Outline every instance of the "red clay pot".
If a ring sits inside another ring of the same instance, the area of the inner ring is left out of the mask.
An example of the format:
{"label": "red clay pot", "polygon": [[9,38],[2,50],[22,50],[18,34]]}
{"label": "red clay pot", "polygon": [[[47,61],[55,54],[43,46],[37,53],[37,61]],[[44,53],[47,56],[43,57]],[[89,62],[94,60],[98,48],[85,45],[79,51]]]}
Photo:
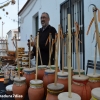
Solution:
{"label": "red clay pot", "polygon": [[63,72],[62,74],[62,72],[58,72],[58,78],[57,83],[60,83],[64,85],[64,92],[68,92],[68,73],[67,72]]}
{"label": "red clay pot", "polygon": [[82,75],[79,77],[78,75],[74,75],[73,78],[72,91],[73,92],[78,94],[79,96],[80,94],[81,100],[90,100],[91,98],[91,90],[90,86],[87,85],[88,81],[88,77],[84,75]]}
{"label": "red clay pot", "polygon": [[40,65],[39,67],[38,65],[38,70],[37,77],[39,80],[43,80],[44,72],[45,74],[46,65]]}
{"label": "red clay pot", "polygon": [[[20,79],[18,78],[14,78],[14,83],[12,88],[13,92],[13,93],[15,96],[15,100],[25,100],[25,98],[27,90],[27,86],[25,82],[25,77],[20,77]],[[19,97],[16,98],[17,94],[19,96],[23,96],[21,97],[17,98]]]}
{"label": "red clay pot", "polygon": [[32,68],[28,69],[30,68],[26,68],[22,71],[24,71],[24,75],[23,75],[26,79],[26,83],[28,88],[30,84],[30,80],[36,79],[35,78],[35,69]]}
{"label": "red clay pot", "polygon": [[86,75],[89,76],[89,80],[88,85],[90,86],[91,90],[95,88],[100,87],[100,74],[94,74],[96,75],[90,74]]}
{"label": "red clay pot", "polygon": [[47,85],[51,83],[54,83],[55,74],[55,70],[50,69],[52,70],[49,69],[47,70],[45,70],[45,74],[43,78],[43,85],[45,93],[46,96],[47,94]]}
{"label": "red clay pot", "polygon": [[30,87],[28,91],[29,99],[30,100],[43,100],[44,94],[43,81],[41,80],[36,80],[38,81],[32,80],[30,82]]}
{"label": "red clay pot", "polygon": [[57,83],[57,85],[56,85],[53,83],[52,83],[48,85],[47,88],[48,91],[47,95],[46,100],[58,100],[58,96],[62,91],[63,93],[64,85],[62,84]]}

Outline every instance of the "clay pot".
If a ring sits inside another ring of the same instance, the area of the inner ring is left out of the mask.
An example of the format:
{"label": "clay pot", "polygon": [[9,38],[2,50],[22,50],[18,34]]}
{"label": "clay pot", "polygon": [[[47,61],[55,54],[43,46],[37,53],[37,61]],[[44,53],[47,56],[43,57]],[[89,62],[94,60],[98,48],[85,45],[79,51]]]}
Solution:
{"label": "clay pot", "polygon": [[[64,67],[64,71],[67,72],[68,72],[68,67]],[[71,68],[71,75],[73,76],[74,75],[72,66]]]}
{"label": "clay pot", "polygon": [[69,95],[68,92],[63,92],[65,93],[60,93],[58,96],[58,100],[81,100],[81,98],[78,94],[74,93],[71,93],[72,97],[73,98],[69,98],[68,95]]}
{"label": "clay pot", "polygon": [[[74,70],[73,71],[74,75],[78,75],[79,73],[78,69]],[[80,70],[81,75],[85,75],[85,71],[84,70]]]}
{"label": "clay pot", "polygon": [[96,75],[90,74],[86,75],[89,76],[89,80],[88,85],[90,86],[91,90],[95,88],[100,87],[100,74],[94,74]]}
{"label": "clay pot", "polygon": [[31,80],[35,79],[35,69],[33,68],[25,68],[24,70],[23,68],[24,74],[23,76],[27,79],[26,80],[27,87],[29,87],[30,83],[30,79]]}
{"label": "clay pot", "polygon": [[6,92],[8,95],[12,95],[13,94],[12,89],[13,84],[6,86]]}
{"label": "clay pot", "polygon": [[60,83],[64,85],[64,92],[68,92],[68,73],[66,72],[61,73],[63,72],[61,72],[56,73],[58,74],[58,78],[57,83]]}
{"label": "clay pot", "polygon": [[13,93],[14,95],[23,96],[19,98],[20,97],[15,97],[15,100],[25,100],[25,96],[27,91],[27,86],[25,82],[26,78],[24,77],[20,77],[20,80],[17,76],[15,79],[14,77],[14,81],[12,89],[13,91]]}
{"label": "clay pot", "polygon": [[47,94],[47,85],[51,83],[54,83],[55,74],[55,70],[50,69],[52,70],[48,69],[46,71],[45,69],[45,74],[43,78],[43,85],[45,93],[46,96]]}
{"label": "clay pot", "polygon": [[30,100],[43,100],[44,94],[43,81],[41,80],[31,80],[30,83],[30,87],[28,91],[29,99]]}
{"label": "clay pot", "polygon": [[[55,70],[56,66],[55,65],[51,65],[51,69]],[[60,71],[58,66],[58,73]]]}
{"label": "clay pot", "polygon": [[37,77],[39,80],[43,80],[44,72],[45,74],[46,65],[40,65],[39,67],[38,65],[38,70]]}
{"label": "clay pot", "polygon": [[62,84],[57,83],[56,85],[53,83],[52,83],[48,85],[47,88],[48,93],[47,94],[46,100],[58,100],[58,96],[62,91],[63,93],[64,85]]}
{"label": "clay pot", "polygon": [[92,96],[91,100],[100,100],[100,88],[94,88],[94,90],[93,88],[91,92]]}
{"label": "clay pot", "polygon": [[79,96],[80,94],[81,100],[90,100],[91,96],[91,90],[90,86],[87,85],[88,81],[88,77],[84,75],[81,75],[79,78],[79,75],[74,75],[73,78],[72,91],[73,92],[78,94]]}

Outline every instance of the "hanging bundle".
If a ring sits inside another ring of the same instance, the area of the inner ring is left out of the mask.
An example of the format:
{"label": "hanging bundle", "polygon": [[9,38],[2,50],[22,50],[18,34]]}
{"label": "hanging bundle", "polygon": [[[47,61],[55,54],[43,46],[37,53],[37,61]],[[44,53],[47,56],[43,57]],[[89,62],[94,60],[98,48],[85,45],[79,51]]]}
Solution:
{"label": "hanging bundle", "polygon": [[0,17],[0,21],[2,18],[3,17]]}

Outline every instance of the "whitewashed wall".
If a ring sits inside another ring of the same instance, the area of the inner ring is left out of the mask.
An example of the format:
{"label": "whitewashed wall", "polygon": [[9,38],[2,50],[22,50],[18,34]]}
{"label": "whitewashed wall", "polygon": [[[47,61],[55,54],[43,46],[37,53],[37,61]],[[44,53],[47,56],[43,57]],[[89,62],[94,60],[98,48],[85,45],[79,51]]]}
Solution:
{"label": "whitewashed wall", "polygon": [[13,35],[14,34],[13,31],[10,31],[8,34],[8,50],[15,51],[15,48],[12,41]]}
{"label": "whitewashed wall", "polygon": [[[16,37],[18,37],[18,32],[14,32],[17,30],[12,30],[7,33],[8,35],[8,50],[15,51],[15,48],[13,43],[12,40],[16,33]],[[18,41],[18,47],[25,47],[26,45],[27,44],[23,43],[23,41]],[[14,40],[14,42],[15,42],[15,41]]]}
{"label": "whitewashed wall", "polygon": [[[93,6],[92,6],[89,7],[90,3],[91,4],[95,4],[100,10],[100,0],[84,0],[84,24],[85,28],[84,26],[85,30],[85,34],[84,32],[85,36],[85,66],[87,64],[87,60],[94,60],[95,46],[95,40],[92,44],[93,36],[95,29],[94,22],[90,30],[89,35],[86,35],[86,33],[88,29],[88,27],[92,18],[93,18],[93,11],[92,10]],[[89,72],[93,72],[93,70],[89,70]],[[99,54],[97,60],[99,61]],[[100,29],[100,23],[99,25],[99,31]],[[96,71],[99,72],[100,74],[100,71]],[[89,9],[88,11],[88,6],[89,8]]]}

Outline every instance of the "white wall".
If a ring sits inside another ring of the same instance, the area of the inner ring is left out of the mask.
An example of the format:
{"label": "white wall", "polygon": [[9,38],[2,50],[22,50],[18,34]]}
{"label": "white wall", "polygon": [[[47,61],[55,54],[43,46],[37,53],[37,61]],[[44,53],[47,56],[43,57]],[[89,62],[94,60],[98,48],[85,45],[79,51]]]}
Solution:
{"label": "white wall", "polygon": [[[8,32],[8,50],[13,51],[15,51],[16,50],[12,40],[16,33],[16,37],[18,37],[18,32],[14,32],[17,30],[12,30]],[[25,47],[26,46],[24,42],[23,44],[23,41],[18,41],[18,47]],[[15,41],[14,42],[15,44]]]}
{"label": "white wall", "polygon": [[[93,18],[93,14],[92,7],[94,6],[92,6],[89,7],[90,3],[91,4],[95,4],[97,7],[98,8],[100,9],[100,0],[84,0],[84,24],[85,28],[84,26],[85,32],[84,31],[85,37],[85,66],[87,64],[87,60],[94,60],[94,55],[95,51],[94,53],[95,49],[95,40],[92,44],[93,36],[95,29],[94,22],[90,30],[89,35],[86,35],[86,33],[88,29],[88,27],[92,18]],[[89,72],[93,72],[93,70],[89,70]],[[97,59],[98,61],[99,59],[99,55]],[[89,8],[89,9],[88,11],[88,6]],[[100,28],[100,23],[99,26]],[[100,73],[99,71],[96,72],[99,72]]]}

